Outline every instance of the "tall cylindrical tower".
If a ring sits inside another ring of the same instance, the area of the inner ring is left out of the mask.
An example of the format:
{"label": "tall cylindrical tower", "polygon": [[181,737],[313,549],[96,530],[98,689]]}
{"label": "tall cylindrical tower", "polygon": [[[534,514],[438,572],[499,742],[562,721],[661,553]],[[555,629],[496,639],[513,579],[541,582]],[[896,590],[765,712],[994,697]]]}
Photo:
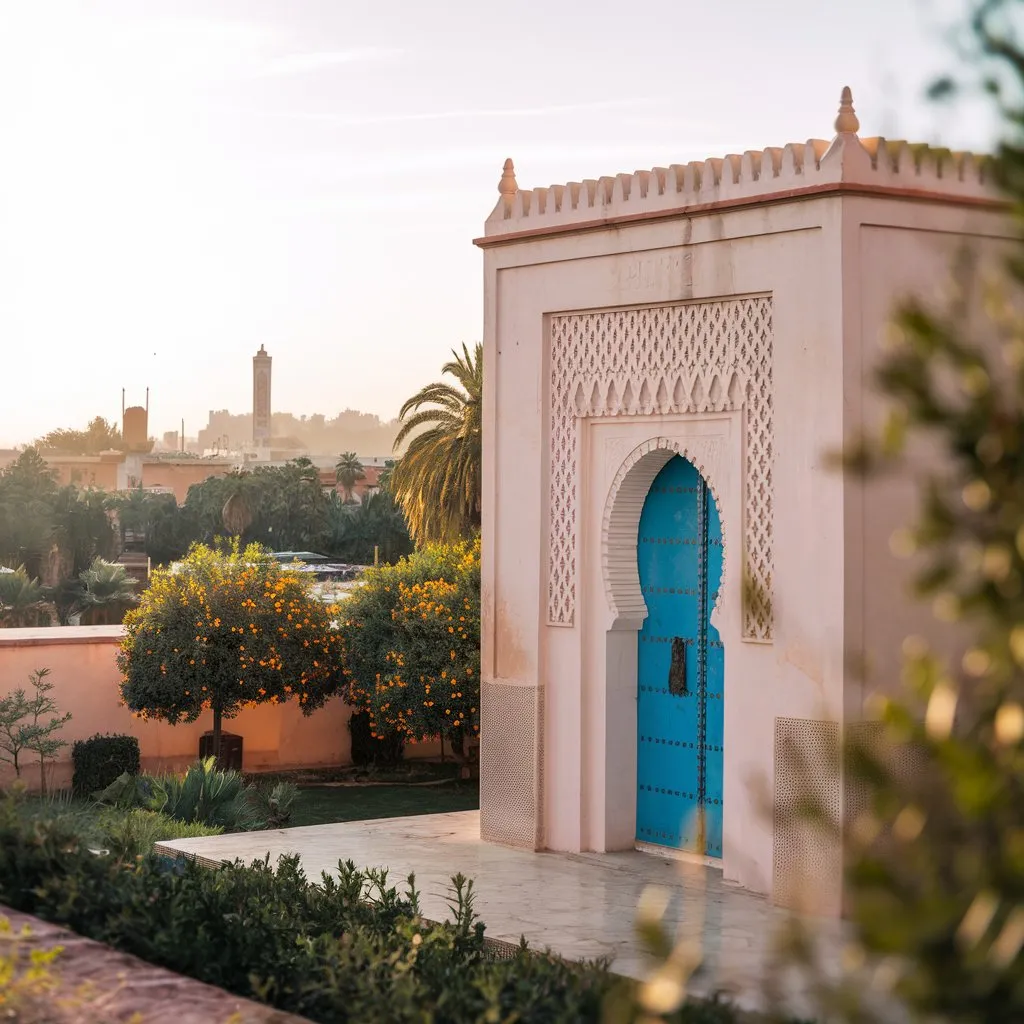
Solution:
{"label": "tall cylindrical tower", "polygon": [[260,447],[269,446],[271,435],[271,382],[272,360],[262,344],[259,351],[253,358],[253,441],[255,446]]}

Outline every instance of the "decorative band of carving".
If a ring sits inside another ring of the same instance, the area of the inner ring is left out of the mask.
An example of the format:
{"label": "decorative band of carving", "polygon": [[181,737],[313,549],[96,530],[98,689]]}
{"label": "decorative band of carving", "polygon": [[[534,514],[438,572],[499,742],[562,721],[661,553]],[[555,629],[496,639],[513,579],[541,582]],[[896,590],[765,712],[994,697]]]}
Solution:
{"label": "decorative band of carving", "polygon": [[646,616],[647,608],[640,587],[637,560],[637,544],[638,526],[644,503],[654,480],[662,468],[677,454],[687,459],[698,469],[708,486],[716,505],[722,525],[723,547],[723,575],[716,606],[720,606],[726,585],[726,541],[729,535],[717,486],[717,476],[721,462],[722,438],[715,436],[678,440],[658,436],[639,445],[625,458],[612,483],[605,505],[602,523],[602,565],[607,600],[617,622],[638,627]]}
{"label": "decorative band of carving", "polygon": [[744,581],[743,637],[764,641],[772,638],[773,506],[772,473],[774,460],[771,297],[759,297],[555,316],[551,321],[549,547],[548,624],[568,626],[574,625],[578,568],[578,420],[584,417],[714,413],[744,409],[743,549]]}

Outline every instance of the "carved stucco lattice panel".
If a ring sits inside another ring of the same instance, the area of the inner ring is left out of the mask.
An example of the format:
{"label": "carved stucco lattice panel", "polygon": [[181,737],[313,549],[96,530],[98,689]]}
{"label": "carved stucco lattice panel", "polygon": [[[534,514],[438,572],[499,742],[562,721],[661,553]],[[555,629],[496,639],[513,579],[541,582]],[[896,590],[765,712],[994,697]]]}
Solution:
{"label": "carved stucco lattice panel", "polygon": [[770,296],[557,316],[551,319],[551,446],[548,622],[555,625],[573,625],[576,600],[578,493],[577,441],[579,417],[745,411],[744,466],[744,594],[743,636],[748,639],[765,640],[772,638],[773,505],[772,482],[773,457],[772,309]]}

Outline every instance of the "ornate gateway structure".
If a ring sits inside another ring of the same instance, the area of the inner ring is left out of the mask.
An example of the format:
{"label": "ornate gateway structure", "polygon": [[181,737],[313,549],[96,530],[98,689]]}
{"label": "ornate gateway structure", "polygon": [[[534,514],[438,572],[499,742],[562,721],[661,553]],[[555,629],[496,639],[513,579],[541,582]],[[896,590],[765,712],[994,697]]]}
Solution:
{"label": "ornate gateway structure", "polygon": [[[914,491],[900,480],[868,489],[832,470],[826,457],[878,417],[870,371],[888,319],[899,299],[930,292],[947,278],[951,255],[966,242],[992,251],[1010,231],[986,183],[984,162],[967,155],[859,137],[851,96],[844,90],[834,139],[528,191],[519,189],[511,160],[505,163],[498,203],[478,241],[485,258],[484,543],[481,764],[482,838],[535,849],[685,851],[721,864],[726,878],[787,903],[810,886],[827,912],[839,910],[840,850],[787,819],[786,804],[810,786],[841,821],[852,802],[832,753],[837,737],[862,719],[864,682],[852,666],[870,656],[872,685],[898,678],[899,642],[921,619],[903,590],[905,568],[888,554],[888,535],[914,513]],[[798,767],[781,753],[790,744],[802,753]]]}

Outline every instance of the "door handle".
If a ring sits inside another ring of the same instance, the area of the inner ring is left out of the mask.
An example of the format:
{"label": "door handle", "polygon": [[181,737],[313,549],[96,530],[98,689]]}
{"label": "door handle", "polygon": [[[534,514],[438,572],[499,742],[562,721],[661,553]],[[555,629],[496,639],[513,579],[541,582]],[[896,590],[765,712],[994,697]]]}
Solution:
{"label": "door handle", "polygon": [[671,695],[678,696],[685,696],[689,694],[686,677],[686,651],[687,643],[685,639],[680,637],[674,637],[672,641],[668,683],[668,688]]}

